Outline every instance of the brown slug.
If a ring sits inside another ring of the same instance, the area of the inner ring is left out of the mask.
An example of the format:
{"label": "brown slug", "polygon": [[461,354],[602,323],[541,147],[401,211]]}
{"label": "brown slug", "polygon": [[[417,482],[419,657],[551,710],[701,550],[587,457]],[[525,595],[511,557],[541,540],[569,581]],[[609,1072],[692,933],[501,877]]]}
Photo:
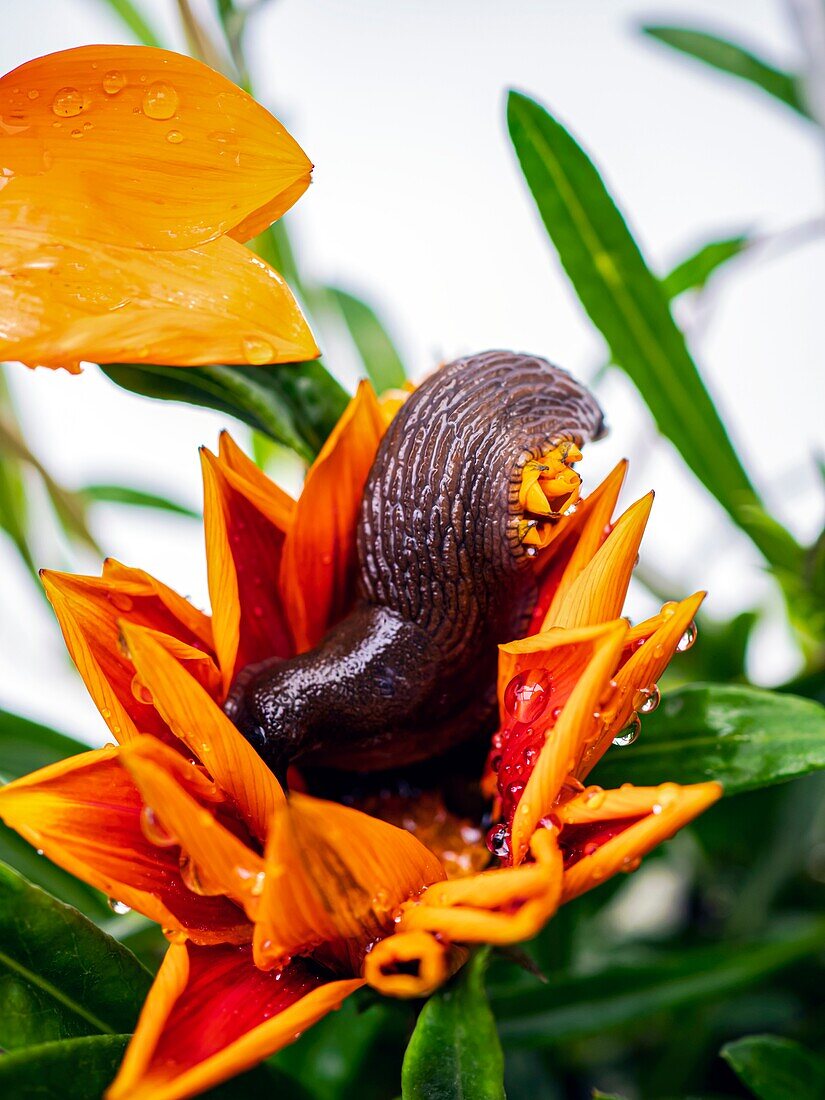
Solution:
{"label": "brown slug", "polygon": [[527,624],[536,598],[536,582],[529,549],[521,542],[519,494],[523,466],[562,439],[580,445],[603,432],[603,415],[593,396],[567,373],[538,357],[503,351],[490,351],[453,361],[433,374],[408,398],[390,424],[378,450],[363,493],[357,537],[359,572],[357,606],[313,649],[291,659],[269,662],[241,671],[226,711],[279,777],[293,761],[347,770],[376,771],[437,756],[475,733],[488,734],[495,712],[497,645],[517,637]]}

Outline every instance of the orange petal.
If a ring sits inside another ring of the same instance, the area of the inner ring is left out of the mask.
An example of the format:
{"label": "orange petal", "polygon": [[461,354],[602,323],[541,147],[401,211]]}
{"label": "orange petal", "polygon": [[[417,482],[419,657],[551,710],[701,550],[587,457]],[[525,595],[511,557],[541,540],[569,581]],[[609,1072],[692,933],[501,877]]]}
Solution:
{"label": "orange petal", "polygon": [[467,953],[463,951],[453,963],[449,947],[430,933],[421,931],[410,931],[391,935],[376,943],[365,957],[363,970],[365,981],[383,995],[405,998],[428,997],[445,981],[452,971],[466,959]]}
{"label": "orange petal", "polygon": [[283,792],[276,778],[211,697],[157,641],[148,630],[123,623],[123,633],[131,657],[142,681],[152,696],[155,706],[172,731],[202,762],[219,786],[230,796],[239,814],[257,838],[263,840],[275,811],[284,801]]}
{"label": "orange petal", "polygon": [[290,525],[295,503],[259,472],[252,474],[244,463],[248,461],[228,438],[221,443],[221,458],[204,449],[201,453],[204,484],[204,519],[210,596],[217,654],[222,673],[224,697],[240,668],[273,656],[288,657],[294,652],[294,644],[279,588],[279,576],[286,530]]}
{"label": "orange petal", "polygon": [[286,538],[281,571],[281,588],[288,610],[299,653],[314,646],[331,625],[347,613],[354,598],[357,561],[356,546],[356,528],[364,486],[386,426],[386,422],[371,386],[363,381],[309,471],[296,510],[294,524]]}
{"label": "orange petal", "polygon": [[[104,45],[69,49],[27,62],[0,80],[0,119],[7,136],[4,142],[5,187],[0,202],[0,226],[18,222],[22,211],[26,221],[59,235],[147,249],[189,249],[244,225],[250,238],[280,216],[310,184],[311,163],[276,118],[235,85],[200,62],[179,54],[146,47]],[[219,292],[227,290],[216,273]]]}
{"label": "orange petal", "polygon": [[512,821],[511,849],[513,864],[519,864],[526,854],[530,839],[543,817],[549,814],[567,776],[573,773],[595,726],[600,700],[617,664],[628,627],[624,619],[604,626],[602,638],[596,643],[592,657],[563,707],[554,727],[545,740],[520,799]]}
{"label": "orange petal", "polygon": [[349,961],[392,924],[392,914],[401,903],[418,894],[429,884],[445,877],[439,860],[408,832],[347,807],[294,793],[274,819],[266,850],[266,877],[255,929],[254,943],[256,964],[264,968],[276,965],[285,957],[305,953],[325,944],[330,952],[340,943]]}
{"label": "orange petal", "polygon": [[132,777],[146,805],[169,836],[176,839],[186,860],[184,878],[189,888],[206,895],[226,895],[244,908],[249,916],[253,915],[263,884],[264,860],[218,819],[216,806],[206,806],[190,793],[181,780],[178,767],[172,766],[157,751],[157,743],[148,738],[138,738],[121,751],[122,763]]}
{"label": "orange petal", "polygon": [[180,641],[187,648],[187,660],[201,661],[207,667],[203,674],[208,680],[211,661],[212,633],[208,618],[167,587],[143,571],[126,567],[110,559],[106,563],[101,579],[45,570],[42,574],[44,588],[57,616],[68,649],[89,692],[116,739],[123,742],[143,731],[165,738],[168,728],[135,681],[135,669],[123,650],[118,621],[124,619],[160,632]]}
{"label": "orange petal", "polygon": [[182,251],[145,251],[56,233],[39,225],[19,224],[0,232],[0,269],[6,276],[0,283],[0,358],[36,365],[77,369],[80,361],[151,363],[186,366],[220,363],[257,364],[299,361],[320,354],[298,306],[281,276],[243,246],[225,237]]}
{"label": "orange petal", "polygon": [[721,797],[722,789],[718,783],[711,782],[682,787],[668,782],[657,788],[635,788],[629,785],[617,790],[604,792],[592,787],[557,810],[564,825],[560,840],[565,856],[563,901],[567,901],[587,891],[618,872],[634,870],[642,857],[664,840],[668,838]]}
{"label": "orange petal", "polygon": [[[621,516],[604,542],[589,561],[568,585],[566,575],[556,594],[545,621],[555,626],[574,627],[609,621],[618,617],[621,613],[641,541],[653,501],[651,493],[635,503]],[[576,556],[576,568],[582,560]]]}
{"label": "orange petal", "polygon": [[[187,889],[180,872],[180,849],[173,843],[159,846],[148,839],[141,795],[118,757],[119,750],[111,746],[64,760],[0,788],[0,818],[58,865],[112,897],[170,929],[182,931],[199,943],[249,942],[252,930],[242,911],[224,897],[203,897]],[[165,752],[191,773],[191,783],[197,787],[200,773],[170,749]],[[158,752],[164,747],[155,742]]]}
{"label": "orange petal", "polygon": [[280,972],[262,972],[253,965],[250,948],[200,947],[190,944],[173,944],[169,949],[144,1006],[135,1032],[115,1081],[106,1093],[107,1100],[174,1100],[195,1095],[251,1067],[296,1039],[300,1033],[337,1007],[364,982],[359,979],[331,981],[328,975],[300,959]]}

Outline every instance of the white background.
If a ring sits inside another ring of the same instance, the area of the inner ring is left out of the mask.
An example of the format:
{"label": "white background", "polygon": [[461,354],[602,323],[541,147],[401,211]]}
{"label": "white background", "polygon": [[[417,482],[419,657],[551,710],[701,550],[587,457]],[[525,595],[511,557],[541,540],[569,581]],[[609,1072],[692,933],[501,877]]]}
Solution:
{"label": "white background", "polygon": [[[587,378],[604,352],[557,265],[514,162],[503,122],[505,88],[513,85],[539,98],[570,125],[601,168],[654,266],[663,271],[704,240],[744,230],[772,233],[819,216],[823,209],[823,142],[813,127],[758,92],[689,62],[641,37],[636,28],[645,19],[725,30],[790,68],[802,61],[781,1],[696,0],[648,4],[626,0],[421,0],[413,5],[376,0],[270,0],[250,20],[247,42],[256,93],[286,123],[316,164],[315,183],[288,218],[305,267],[314,278],[347,286],[379,306],[414,374],[442,359],[496,345],[538,352]],[[812,539],[822,521],[822,498],[811,455],[824,452],[821,348],[825,334],[825,244],[814,237],[795,251],[772,249],[734,265],[716,281],[700,317],[692,317],[692,343],[703,373],[768,504],[801,538]],[[654,486],[658,495],[642,559],[674,579],[675,595],[707,586],[710,612],[719,618],[756,603],[767,612],[750,657],[753,678],[770,684],[791,675],[798,661],[758,557],[655,434],[631,385],[615,372],[599,390],[613,433],[588,453],[583,472],[590,486],[623,454],[633,460],[627,502]],[[67,485],[118,481],[160,491],[200,506],[197,444],[215,444],[221,416],[128,396],[89,367],[81,377],[14,366],[9,370],[29,441]],[[5,542],[0,545],[0,703],[98,744],[106,730],[66,658],[54,621]],[[195,522],[110,507],[98,510],[96,532],[107,553],[153,572],[204,606],[206,591],[201,530]],[[111,12],[97,0],[3,0],[0,70],[6,71],[36,55],[84,43],[131,41]],[[142,3],[169,45],[182,47],[172,0]],[[39,564],[97,572],[99,562],[72,558],[44,532]],[[330,364],[351,387],[353,361],[341,352]],[[629,611],[634,617],[650,609],[643,592],[633,592]]]}

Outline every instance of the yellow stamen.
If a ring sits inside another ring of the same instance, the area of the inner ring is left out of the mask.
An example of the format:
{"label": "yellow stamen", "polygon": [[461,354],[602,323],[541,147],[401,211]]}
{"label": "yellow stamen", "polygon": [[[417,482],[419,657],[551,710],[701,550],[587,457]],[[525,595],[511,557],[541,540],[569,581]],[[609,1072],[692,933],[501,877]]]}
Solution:
{"label": "yellow stamen", "polygon": [[542,548],[549,542],[552,530],[552,523],[578,502],[581,483],[581,478],[572,468],[573,464],[581,460],[581,452],[572,441],[563,441],[536,459],[529,460],[523,467],[518,502],[523,515],[519,523],[519,538],[527,546]]}

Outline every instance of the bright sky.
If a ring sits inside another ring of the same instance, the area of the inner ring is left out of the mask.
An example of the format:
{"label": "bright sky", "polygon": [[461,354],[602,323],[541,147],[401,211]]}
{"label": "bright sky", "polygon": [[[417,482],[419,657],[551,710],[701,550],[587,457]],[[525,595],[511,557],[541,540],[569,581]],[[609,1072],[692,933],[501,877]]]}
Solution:
{"label": "bright sky", "polygon": [[[257,95],[286,122],[316,165],[315,182],[288,220],[311,276],[351,288],[380,307],[414,375],[443,358],[496,346],[537,352],[587,378],[602,359],[602,349],[559,268],[517,170],[503,124],[504,89],[513,85],[544,101],[570,125],[597,161],[653,263],[664,270],[703,240],[747,229],[770,234],[822,215],[824,183],[821,140],[808,124],[743,85],[716,76],[641,38],[634,28],[645,20],[716,27],[793,67],[799,55],[780,0],[698,0],[646,4],[635,0],[459,0],[393,4],[380,0],[271,0],[251,19],[248,46]],[[701,317],[694,318],[692,347],[758,485],[775,512],[802,537],[811,539],[822,521],[821,494],[811,455],[824,452],[821,348],[825,345],[825,243],[816,238],[793,251],[769,250],[719,278]],[[751,655],[754,678],[773,683],[793,672],[796,662],[758,558],[655,435],[631,385],[616,373],[599,390],[613,433],[589,453],[582,472],[591,486],[623,454],[633,461],[626,502],[653,486],[658,495],[642,558],[686,590],[708,587],[710,614],[721,617],[757,603],[769,611]],[[214,414],[130,397],[89,368],[81,375],[13,369],[14,388],[32,447],[67,485],[119,481],[166,493],[200,506],[198,444],[213,444],[224,419]],[[98,744],[107,732],[66,658],[54,621],[5,544],[0,546],[0,703]],[[97,534],[107,553],[152,572],[204,606],[206,591],[201,531],[194,522],[110,507],[99,512]],[[130,41],[102,0],[28,0],[4,10],[0,70],[6,71],[35,55],[84,43]],[[72,559],[45,537],[40,564],[96,572],[99,562]],[[147,0],[142,6],[178,47],[173,0]],[[343,355],[329,364],[351,385],[351,360]],[[633,618],[650,609],[639,590],[628,608]]]}

